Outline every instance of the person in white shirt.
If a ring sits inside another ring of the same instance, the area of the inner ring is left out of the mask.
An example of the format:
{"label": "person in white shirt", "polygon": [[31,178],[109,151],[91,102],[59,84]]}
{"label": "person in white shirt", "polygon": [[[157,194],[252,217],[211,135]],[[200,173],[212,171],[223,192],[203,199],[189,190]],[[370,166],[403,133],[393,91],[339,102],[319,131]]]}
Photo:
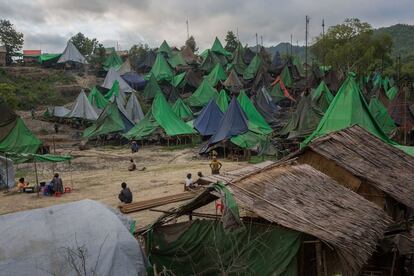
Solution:
{"label": "person in white shirt", "polygon": [[188,174],[187,175],[187,176],[185,180],[185,184],[184,189],[185,191],[189,191],[191,189],[195,188],[195,184],[193,182],[191,173],[190,173]]}

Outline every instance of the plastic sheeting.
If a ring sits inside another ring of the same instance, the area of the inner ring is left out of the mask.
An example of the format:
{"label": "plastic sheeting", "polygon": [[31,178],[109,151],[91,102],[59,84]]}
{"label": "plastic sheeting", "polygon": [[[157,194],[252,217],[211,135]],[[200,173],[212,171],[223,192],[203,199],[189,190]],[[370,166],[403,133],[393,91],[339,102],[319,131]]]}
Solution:
{"label": "plastic sheeting", "polygon": [[223,114],[219,107],[215,102],[213,98],[208,104],[208,105],[203,108],[196,120],[194,120],[193,125],[196,130],[202,135],[204,136],[208,136],[212,135],[217,132],[218,126],[218,122],[222,121],[223,115]]}
{"label": "plastic sheeting", "polygon": [[372,97],[369,104],[369,109],[371,113],[379,125],[388,136],[392,136],[390,135],[396,130],[396,126],[394,122],[388,113],[388,111],[385,107],[380,101],[377,97]]}
{"label": "plastic sheeting", "polygon": [[227,93],[224,89],[222,89],[219,94],[217,98],[216,97],[216,102],[221,111],[224,113],[227,111],[230,99],[230,98]]}
{"label": "plastic sheeting", "polygon": [[242,75],[247,67],[247,66],[244,61],[244,49],[241,43],[239,42],[237,46],[237,47],[233,53],[231,65],[232,65],[237,74]]}
{"label": "plastic sheeting", "polygon": [[121,76],[128,84],[131,87],[136,90],[143,90],[147,82],[144,78],[137,73],[135,72],[129,72],[122,75]]}
{"label": "plastic sheeting", "polygon": [[212,98],[215,99],[218,95],[217,90],[211,86],[209,82],[205,79],[203,81],[194,93],[187,99],[187,103],[191,106],[196,107],[201,107],[206,105]]}
{"label": "plastic sheeting", "polygon": [[16,183],[15,182],[15,174],[13,165],[13,161],[10,159],[0,155],[0,190],[3,189],[9,189],[14,187]]}
{"label": "plastic sheeting", "polygon": [[220,81],[225,81],[227,78],[226,74],[221,64],[219,63],[217,63],[212,70],[205,78],[210,84],[211,86],[215,87],[219,82]]}
{"label": "plastic sheeting", "polygon": [[[0,216],[0,231],[8,235],[1,235],[2,253],[0,257],[0,270],[3,275],[29,275],[33,276],[48,275],[56,275],[77,276],[76,268],[89,275],[146,275],[147,261],[136,239],[130,234],[129,229],[131,221],[100,203],[92,200],[84,200],[75,202]],[[85,266],[83,270],[81,258],[77,255],[84,251],[85,261]]]}
{"label": "plastic sheeting", "polygon": [[108,72],[102,85],[104,87],[108,89],[111,89],[113,85],[116,80],[119,82],[119,86],[120,92],[127,92],[125,93],[133,92],[133,90],[128,84],[113,67],[108,70]]}
{"label": "plastic sheeting", "polygon": [[88,97],[88,99],[91,104],[94,108],[98,115],[99,115],[104,108],[105,108],[108,103],[108,100],[106,100],[99,90],[95,87],[93,87],[93,88],[89,94]]}
{"label": "plastic sheeting", "polygon": [[81,91],[76,100],[76,101],[73,106],[71,111],[66,115],[66,117],[71,118],[78,118],[86,120],[95,121],[98,117],[98,116],[95,110],[92,106],[87,97],[83,89]]}
{"label": "plastic sheeting", "polygon": [[57,62],[57,63],[74,62],[83,64],[87,64],[87,62],[85,58],[78,50],[73,44],[72,42],[68,41],[65,49]]}
{"label": "plastic sheeting", "polygon": [[52,107],[48,107],[45,112],[44,115],[44,116],[48,117],[52,117],[61,118],[66,117],[66,116],[70,111],[70,110],[63,106],[54,106]]}
{"label": "plastic sheeting", "polygon": [[265,119],[267,123],[273,126],[277,125],[279,122],[277,116],[277,114],[280,109],[273,101],[271,97],[265,88],[263,87],[262,89],[258,91],[256,95],[254,97],[254,104],[256,108]]}
{"label": "plastic sheeting", "polygon": [[150,100],[154,98],[155,97],[157,93],[162,93],[162,91],[156,80],[155,76],[152,73],[149,78],[149,80],[145,87],[143,94],[144,99],[146,100]]}
{"label": "plastic sheeting", "polygon": [[129,59],[126,59],[124,63],[123,62],[121,66],[118,70],[118,72],[121,76],[127,73],[133,72],[133,70]]}
{"label": "plastic sheeting", "polygon": [[159,53],[156,58],[153,66],[149,74],[153,74],[156,79],[158,82],[162,81],[166,81],[169,82],[173,79],[174,73],[170,66],[167,62],[163,55]]}
{"label": "plastic sheeting", "polygon": [[272,132],[272,128],[271,128],[263,117],[257,110],[246,94],[244,90],[241,90],[239,95],[237,99],[242,109],[246,115],[248,119],[249,126],[249,130],[250,130],[259,134],[269,134]]}
{"label": "plastic sheeting", "polygon": [[211,51],[217,54],[220,54],[225,56],[226,57],[231,57],[232,54],[226,50],[225,50],[220,41],[217,37],[216,37],[214,42],[211,48]]}
{"label": "plastic sheeting", "polygon": [[8,134],[5,138],[0,141],[0,152],[7,152],[28,153],[35,153],[38,149],[42,143],[26,126],[23,121],[20,117],[17,117],[15,126]]}
{"label": "plastic sheeting", "polygon": [[193,115],[193,114],[191,110],[184,102],[181,98],[178,98],[177,100],[172,107],[173,112],[181,119],[185,121],[192,119]]}
{"label": "plastic sheeting", "polygon": [[106,59],[103,64],[103,66],[104,70],[109,71],[110,69],[119,70],[122,65],[122,61],[115,51],[112,51],[112,52]]}
{"label": "plastic sheeting", "polygon": [[134,122],[137,123],[144,118],[144,115],[140,104],[135,94],[133,93],[132,93],[127,103],[126,108],[126,112],[129,118],[130,119]]}
{"label": "plastic sheeting", "polygon": [[246,80],[248,80],[253,79],[256,75],[259,69],[262,65],[263,63],[262,58],[258,55],[260,54],[256,54],[251,62],[246,69],[243,74],[243,78]]}

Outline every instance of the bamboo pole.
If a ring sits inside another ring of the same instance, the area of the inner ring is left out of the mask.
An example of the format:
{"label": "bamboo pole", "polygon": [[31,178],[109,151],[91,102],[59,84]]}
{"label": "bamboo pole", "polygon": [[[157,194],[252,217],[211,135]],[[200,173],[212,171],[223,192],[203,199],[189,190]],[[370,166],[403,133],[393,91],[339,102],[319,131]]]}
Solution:
{"label": "bamboo pole", "polygon": [[37,195],[39,198],[39,183],[38,178],[37,163],[35,159],[34,160],[35,173],[36,181],[36,185]]}

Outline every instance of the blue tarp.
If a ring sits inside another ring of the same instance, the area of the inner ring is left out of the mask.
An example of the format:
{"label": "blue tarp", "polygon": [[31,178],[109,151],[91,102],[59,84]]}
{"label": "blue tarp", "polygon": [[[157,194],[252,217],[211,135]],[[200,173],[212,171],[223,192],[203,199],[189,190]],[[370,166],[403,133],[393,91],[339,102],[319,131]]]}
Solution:
{"label": "blue tarp", "polygon": [[136,72],[129,72],[127,73],[126,73],[121,76],[133,89],[138,90],[143,90],[146,84],[146,80]]}
{"label": "blue tarp", "polygon": [[237,100],[234,95],[227,110],[220,122],[216,133],[212,136],[208,142],[208,146],[232,137],[238,135],[248,132],[248,121],[246,116]]}
{"label": "blue tarp", "polygon": [[194,127],[201,135],[206,136],[212,135],[217,132],[217,131],[219,124],[218,124],[223,117],[223,114],[220,109],[216,103],[214,99],[211,99],[209,103],[204,107],[197,118],[193,123]]}

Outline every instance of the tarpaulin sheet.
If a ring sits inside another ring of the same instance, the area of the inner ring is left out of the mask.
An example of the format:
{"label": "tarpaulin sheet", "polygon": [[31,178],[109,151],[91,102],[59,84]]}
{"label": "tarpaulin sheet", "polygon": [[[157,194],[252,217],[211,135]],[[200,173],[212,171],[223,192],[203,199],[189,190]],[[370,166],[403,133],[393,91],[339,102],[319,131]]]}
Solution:
{"label": "tarpaulin sheet", "polygon": [[203,81],[194,93],[187,99],[187,103],[191,106],[196,107],[201,107],[206,105],[212,98],[215,99],[218,95],[217,90],[210,85],[208,81],[205,78]]}
{"label": "tarpaulin sheet", "polygon": [[212,135],[217,132],[218,126],[218,122],[220,122],[223,116],[223,114],[219,107],[215,102],[213,98],[202,110],[199,115],[193,123],[194,127],[200,134],[204,136],[208,136]]}

